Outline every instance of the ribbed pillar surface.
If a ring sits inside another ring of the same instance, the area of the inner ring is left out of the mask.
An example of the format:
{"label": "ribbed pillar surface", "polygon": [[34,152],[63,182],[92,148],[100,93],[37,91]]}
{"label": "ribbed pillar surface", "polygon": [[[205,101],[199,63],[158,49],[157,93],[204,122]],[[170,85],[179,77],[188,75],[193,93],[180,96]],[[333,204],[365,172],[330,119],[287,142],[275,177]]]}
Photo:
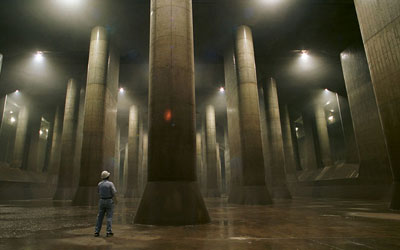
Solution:
{"label": "ribbed pillar surface", "polygon": [[150,18],[150,57],[149,102],[149,133],[148,138],[149,142],[148,155],[148,182],[135,218],[135,223],[144,224],[169,225],[178,225],[206,223],[210,220],[196,181],[195,103],[194,96],[194,64],[192,0],[152,0]]}

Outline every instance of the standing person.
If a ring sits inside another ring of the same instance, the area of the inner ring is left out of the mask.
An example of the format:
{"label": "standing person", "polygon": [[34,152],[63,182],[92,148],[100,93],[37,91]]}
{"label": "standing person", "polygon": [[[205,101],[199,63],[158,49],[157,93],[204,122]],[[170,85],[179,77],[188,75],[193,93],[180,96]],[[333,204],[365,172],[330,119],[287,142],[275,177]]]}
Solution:
{"label": "standing person", "polygon": [[114,204],[113,199],[115,195],[116,191],[114,184],[109,180],[110,174],[108,171],[103,171],[101,174],[102,181],[98,185],[98,192],[100,197],[99,204],[99,212],[98,214],[94,237],[98,237],[101,230],[103,219],[105,214],[107,214],[107,231],[106,236],[108,237],[113,236],[112,229],[112,220]]}

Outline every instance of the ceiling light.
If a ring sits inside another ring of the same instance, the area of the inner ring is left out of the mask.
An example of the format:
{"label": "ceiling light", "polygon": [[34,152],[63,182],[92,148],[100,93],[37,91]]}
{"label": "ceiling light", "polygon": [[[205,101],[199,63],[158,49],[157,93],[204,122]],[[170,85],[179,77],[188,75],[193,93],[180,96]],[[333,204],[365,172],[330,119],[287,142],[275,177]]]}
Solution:
{"label": "ceiling light", "polygon": [[13,117],[11,117],[10,120],[11,123],[13,123],[17,120]]}
{"label": "ceiling light", "polygon": [[119,90],[119,94],[120,92],[121,94],[125,92],[124,88],[120,88]]}
{"label": "ceiling light", "polygon": [[43,52],[39,51],[35,54],[34,58],[36,62],[42,62],[44,58],[43,56]]}
{"label": "ceiling light", "polygon": [[300,58],[305,61],[309,59],[309,55],[307,50],[302,50],[301,53],[301,57]]}
{"label": "ceiling light", "polygon": [[225,91],[224,87],[220,87],[219,90],[220,93],[226,92]]}

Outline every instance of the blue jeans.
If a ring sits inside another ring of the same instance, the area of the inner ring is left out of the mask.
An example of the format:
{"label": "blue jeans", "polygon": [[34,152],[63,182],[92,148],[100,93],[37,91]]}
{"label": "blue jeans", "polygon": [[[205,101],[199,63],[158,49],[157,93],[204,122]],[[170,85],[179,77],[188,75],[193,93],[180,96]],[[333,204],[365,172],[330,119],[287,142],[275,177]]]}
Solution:
{"label": "blue jeans", "polygon": [[96,225],[95,230],[96,233],[100,233],[104,216],[106,213],[107,215],[107,233],[111,233],[112,231],[112,222],[113,210],[114,204],[112,199],[100,199],[99,202],[99,212],[97,217],[97,221]]}

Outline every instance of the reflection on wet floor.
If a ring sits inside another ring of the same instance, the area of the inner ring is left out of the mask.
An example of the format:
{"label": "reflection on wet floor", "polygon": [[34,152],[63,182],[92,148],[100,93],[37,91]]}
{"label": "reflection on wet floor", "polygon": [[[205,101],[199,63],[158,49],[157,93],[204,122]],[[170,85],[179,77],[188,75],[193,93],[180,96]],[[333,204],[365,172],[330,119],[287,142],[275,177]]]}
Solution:
{"label": "reflection on wet floor", "polygon": [[72,207],[69,202],[55,202],[48,200],[14,201],[0,203],[0,249],[142,249],[300,249],[400,249],[400,214],[389,210],[386,202],[355,201],[332,199],[295,199],[291,201],[278,201],[269,206],[239,206],[226,204],[226,199],[207,199],[207,204],[212,220],[210,224],[194,226],[168,227],[134,225],[133,220],[138,200],[121,200],[115,210],[113,230],[116,236],[106,239],[104,231],[99,239],[93,237],[93,228],[97,211],[97,207]]}

